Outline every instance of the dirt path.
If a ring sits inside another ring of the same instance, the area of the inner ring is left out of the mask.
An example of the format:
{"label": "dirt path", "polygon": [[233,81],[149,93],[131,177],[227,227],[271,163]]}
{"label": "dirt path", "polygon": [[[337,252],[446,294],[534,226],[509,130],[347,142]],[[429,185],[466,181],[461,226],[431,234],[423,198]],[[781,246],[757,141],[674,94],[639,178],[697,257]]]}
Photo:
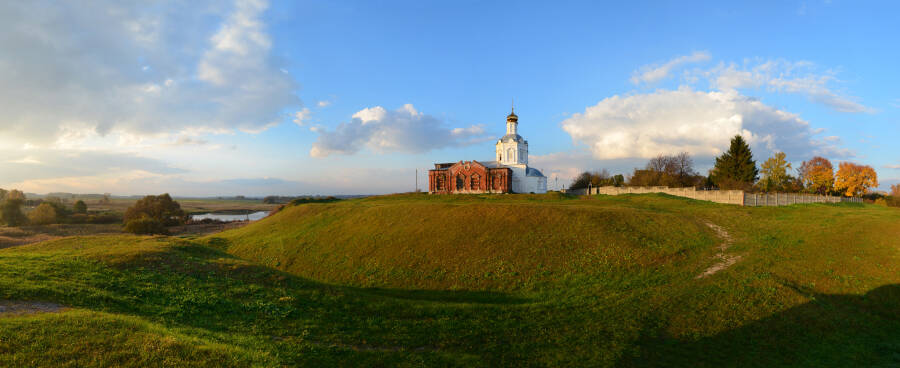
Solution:
{"label": "dirt path", "polygon": [[713,229],[722,240],[722,242],[719,246],[719,252],[715,257],[719,261],[694,278],[699,279],[709,276],[727,268],[738,262],[742,258],[738,255],[730,255],[725,253],[732,243],[733,241],[730,235],[721,227],[712,223],[706,223],[706,225]]}
{"label": "dirt path", "polygon": [[65,307],[56,303],[42,302],[17,301],[0,300],[0,317],[17,316],[39,313],[44,313],[59,312]]}

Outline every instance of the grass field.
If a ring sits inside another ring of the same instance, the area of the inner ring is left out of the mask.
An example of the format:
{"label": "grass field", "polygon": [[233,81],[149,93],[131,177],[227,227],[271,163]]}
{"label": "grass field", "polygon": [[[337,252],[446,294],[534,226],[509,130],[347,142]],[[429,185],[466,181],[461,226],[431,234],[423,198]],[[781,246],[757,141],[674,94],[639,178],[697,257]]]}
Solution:
{"label": "grass field", "polygon": [[[660,195],[578,198],[550,195],[463,196],[400,195],[294,206],[249,226],[204,237],[141,237],[121,235],[72,237],[0,250],[0,300],[53,302],[68,307],[61,312],[0,316],[0,366],[490,366],[609,366],[762,367],[783,366],[900,366],[900,210],[870,205],[803,205],[787,207],[751,208],[713,204]],[[696,278],[717,261],[723,239],[708,224],[720,226],[730,237],[729,256],[740,257],[736,263],[708,277]]]}

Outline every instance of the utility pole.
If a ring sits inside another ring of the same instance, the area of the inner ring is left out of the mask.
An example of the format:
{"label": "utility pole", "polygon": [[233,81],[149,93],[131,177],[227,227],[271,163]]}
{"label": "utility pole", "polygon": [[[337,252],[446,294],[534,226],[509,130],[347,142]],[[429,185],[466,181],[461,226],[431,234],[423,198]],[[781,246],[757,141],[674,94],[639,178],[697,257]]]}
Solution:
{"label": "utility pole", "polygon": [[418,183],[418,170],[416,167],[415,180],[415,192],[417,193],[419,192]]}

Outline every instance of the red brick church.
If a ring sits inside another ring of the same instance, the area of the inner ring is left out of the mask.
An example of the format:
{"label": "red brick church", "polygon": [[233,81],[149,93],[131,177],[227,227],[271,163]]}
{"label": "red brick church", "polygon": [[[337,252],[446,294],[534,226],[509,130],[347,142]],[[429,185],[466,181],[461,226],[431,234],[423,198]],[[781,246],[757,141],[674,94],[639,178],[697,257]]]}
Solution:
{"label": "red brick church", "polygon": [[460,161],[456,163],[441,163],[435,164],[435,169],[429,171],[429,193],[511,193],[511,185],[512,169],[504,167],[489,167],[474,160],[472,161]]}

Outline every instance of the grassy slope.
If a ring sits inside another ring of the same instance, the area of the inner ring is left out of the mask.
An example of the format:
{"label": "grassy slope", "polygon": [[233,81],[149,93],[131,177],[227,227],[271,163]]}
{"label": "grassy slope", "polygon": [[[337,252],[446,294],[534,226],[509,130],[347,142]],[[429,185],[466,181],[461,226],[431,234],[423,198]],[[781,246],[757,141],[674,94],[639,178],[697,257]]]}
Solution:
{"label": "grassy slope", "polygon": [[431,197],[398,195],[356,201],[288,207],[282,214],[245,228],[216,235],[212,242],[220,242],[232,254],[295,274],[324,281],[362,286],[441,289],[490,289],[531,288],[536,283],[560,280],[573,275],[621,274],[626,271],[668,266],[676,262],[698,262],[696,255],[704,255],[718,241],[701,220],[647,206],[619,201],[588,201],[552,195],[508,198],[501,196],[469,197]]}
{"label": "grassy slope", "polygon": [[[0,365],[203,365],[438,365],[803,366],[900,365],[900,210],[870,206],[807,205],[784,208],[738,208],[653,195],[569,199],[547,196],[434,197],[396,196],[292,207],[254,225],[198,240],[120,236],[72,238],[0,250],[0,299],[54,301],[73,307],[64,313],[0,318]],[[718,240],[703,222],[722,225],[735,239],[729,252],[742,255],[740,263],[700,281],[693,278],[713,262]]]}

